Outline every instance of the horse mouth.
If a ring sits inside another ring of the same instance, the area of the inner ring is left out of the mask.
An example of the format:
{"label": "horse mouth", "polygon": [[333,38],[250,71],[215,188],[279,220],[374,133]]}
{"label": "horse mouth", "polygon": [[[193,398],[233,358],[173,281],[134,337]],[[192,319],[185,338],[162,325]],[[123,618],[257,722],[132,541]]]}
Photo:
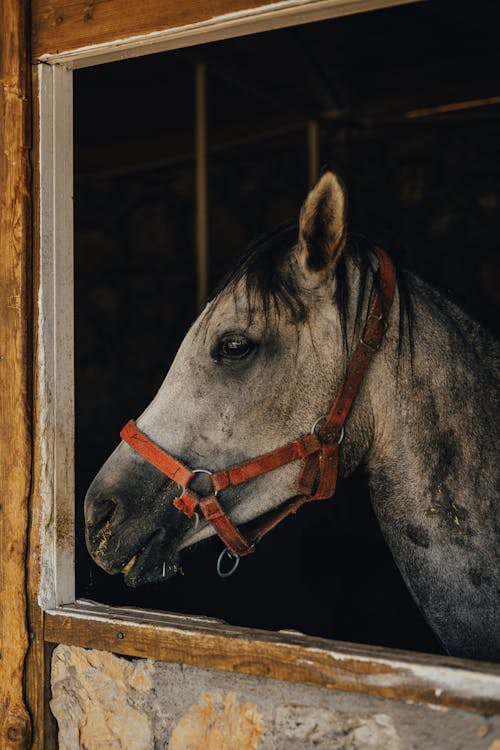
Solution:
{"label": "horse mouth", "polygon": [[164,533],[159,529],[152,536],[145,545],[135,552],[123,566],[120,571],[124,577],[124,582],[132,588],[136,588],[147,583],[153,583],[167,580],[175,575],[180,569],[180,556],[175,548],[165,548]]}
{"label": "horse mouth", "polygon": [[135,553],[130,559],[123,567],[121,571],[122,575],[127,573],[131,570],[137,559],[137,554],[139,553]]}

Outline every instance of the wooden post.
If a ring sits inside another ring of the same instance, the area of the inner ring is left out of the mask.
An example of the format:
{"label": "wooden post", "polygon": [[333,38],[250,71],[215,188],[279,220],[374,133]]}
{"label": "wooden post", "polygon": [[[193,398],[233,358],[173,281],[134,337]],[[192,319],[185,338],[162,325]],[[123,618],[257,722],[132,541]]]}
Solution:
{"label": "wooden post", "polygon": [[319,125],[317,120],[312,120],[308,122],[307,132],[308,152],[308,166],[309,188],[312,188],[318,180],[319,176],[320,154],[320,142]]}
{"label": "wooden post", "polygon": [[198,313],[202,310],[205,305],[208,291],[208,209],[207,186],[207,151],[206,118],[206,69],[204,63],[197,63],[195,70],[195,120],[196,184],[196,244],[197,266],[197,303]]}
{"label": "wooden post", "polygon": [[30,317],[30,287],[28,281],[31,254],[30,147],[30,129],[27,3],[22,0],[3,0],[0,4],[0,675],[0,747],[4,750],[21,750],[30,747],[31,725],[23,694],[23,669],[28,646],[26,603],[26,557],[28,526],[28,503],[31,475],[30,384],[31,361],[29,325]]}

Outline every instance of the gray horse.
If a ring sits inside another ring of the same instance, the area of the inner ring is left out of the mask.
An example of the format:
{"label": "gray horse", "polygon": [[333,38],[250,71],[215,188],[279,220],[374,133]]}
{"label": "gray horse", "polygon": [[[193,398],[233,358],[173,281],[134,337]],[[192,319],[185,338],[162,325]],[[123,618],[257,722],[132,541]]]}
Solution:
{"label": "gray horse", "polygon": [[[347,421],[340,451],[340,477],[345,477],[362,465],[368,477],[373,507],[384,536],[408,588],[444,648],[453,655],[500,660],[499,472],[497,462],[500,346],[467,315],[412,274],[398,269],[396,290],[383,342],[373,359]],[[155,443],[188,466],[217,471],[272,450],[308,433],[327,411],[367,317],[377,275],[377,257],[371,248],[351,241],[346,234],[344,190],[336,176],[327,171],[306,198],[297,228],[286,228],[253,245],[208,304],[186,336],[158,393],[136,424]],[[87,547],[95,562],[110,574],[121,572],[131,587],[167,578],[179,570],[179,552],[214,534],[213,526],[197,514],[187,519],[171,502],[180,495],[178,485],[122,441],[104,465],[88,490],[85,505]],[[220,492],[219,501],[235,526],[252,523],[294,496],[301,462],[293,462]],[[192,486],[198,490],[206,477],[196,475]]]}

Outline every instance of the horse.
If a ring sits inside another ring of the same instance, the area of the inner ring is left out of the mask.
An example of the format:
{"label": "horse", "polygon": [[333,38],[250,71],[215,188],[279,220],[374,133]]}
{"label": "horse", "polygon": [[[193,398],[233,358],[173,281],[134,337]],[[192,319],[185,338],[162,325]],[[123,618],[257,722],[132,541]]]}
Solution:
{"label": "horse", "polygon": [[121,432],[123,439],[93,480],[85,499],[86,544],[94,561],[110,574],[122,573],[129,586],[168,579],[179,570],[181,552],[218,533],[234,561],[255,550],[260,537],[306,501],[332,496],[336,482],[362,466],[367,478],[372,505],[382,532],[407,587],[443,648],[451,655],[496,661],[500,659],[499,471],[497,462],[500,345],[461,309],[367,241],[357,240],[347,232],[345,187],[337,175],[327,170],[305,198],[297,223],[281,228],[251,245],[211,298],[185,337],[159,391],[138,420]]}

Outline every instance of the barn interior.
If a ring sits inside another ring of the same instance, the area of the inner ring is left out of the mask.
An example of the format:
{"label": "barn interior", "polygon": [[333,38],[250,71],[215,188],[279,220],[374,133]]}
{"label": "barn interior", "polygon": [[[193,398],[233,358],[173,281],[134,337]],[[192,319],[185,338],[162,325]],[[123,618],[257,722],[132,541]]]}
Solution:
{"label": "barn interior", "polygon": [[[184,555],[182,576],[137,590],[127,589],[120,576],[110,577],[94,565],[85,549],[82,508],[86,488],[116,444],[121,426],[142,412],[160,386],[185,332],[197,314],[197,299],[211,289],[252,239],[297,216],[310,183],[324,164],[341,173],[349,192],[349,228],[370,238],[447,294],[498,335],[500,296],[500,139],[500,52],[494,3],[459,4],[446,1],[417,3],[77,70],[75,74],[75,315],[77,596],[98,601],[212,616],[233,624],[268,629],[292,629],[329,638],[425,651],[441,649],[408,593],[378,527],[361,473],[342,482],[333,501],[310,504],[268,536],[232,577],[222,580],[215,573],[221,542],[212,538]],[[201,241],[197,205],[200,136],[206,134],[206,235]],[[200,274],[200,241],[205,249],[206,274]]]}

